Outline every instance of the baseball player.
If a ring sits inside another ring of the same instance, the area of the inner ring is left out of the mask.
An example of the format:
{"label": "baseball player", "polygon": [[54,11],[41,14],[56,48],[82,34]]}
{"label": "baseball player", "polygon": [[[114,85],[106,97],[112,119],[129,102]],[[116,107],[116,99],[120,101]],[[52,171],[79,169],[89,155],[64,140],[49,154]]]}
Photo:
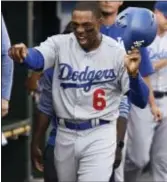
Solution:
{"label": "baseball player", "polygon": [[13,79],[13,61],[8,55],[8,49],[9,49],[11,45],[10,46],[10,41],[6,27],[3,17],[3,15],[1,15],[2,19],[2,50],[1,48],[2,53],[1,57],[2,61],[2,95],[1,108],[2,106],[2,117],[6,116],[8,113],[9,106],[9,102],[11,94],[12,85]]}
{"label": "baseball player", "polygon": [[[55,143],[56,131],[57,127],[56,122],[53,122],[52,129],[50,133],[48,141],[47,146],[44,153],[44,167],[42,163],[42,155],[43,157],[39,144],[41,142],[39,142],[42,137],[45,133],[50,120],[53,115],[55,115],[53,111],[52,98],[52,94],[51,92],[52,88],[53,68],[49,68],[51,69],[46,70],[39,82],[39,87],[42,87],[38,106],[38,111],[39,109],[40,113],[38,113],[38,120],[35,126],[39,126],[34,130],[33,129],[32,146],[32,160],[35,167],[40,171],[44,171],[44,181],[47,182],[54,182],[57,180],[56,171],[54,165],[54,149]],[[123,119],[127,117],[127,113],[126,113],[129,108],[125,109],[125,107],[121,107],[121,103],[120,106],[120,114],[119,119],[123,118]],[[122,100],[123,105],[124,104],[126,100],[127,102],[126,96],[124,96]],[[118,163],[120,159],[116,158],[115,165],[118,164]],[[127,107],[129,107],[129,104],[127,104]],[[40,127],[42,123],[43,127]]]}
{"label": "baseball player", "polygon": [[162,113],[162,120],[158,121],[154,119],[151,113],[151,110],[149,106],[142,110],[134,106],[131,108],[133,112],[130,115],[128,129],[128,135],[129,137],[127,151],[128,159],[126,163],[125,171],[125,182],[135,182],[137,178],[141,173],[142,169],[146,166],[149,161],[151,161],[151,168],[153,176],[153,181],[157,182],[160,181],[167,181],[167,147],[166,143],[167,133],[167,84],[166,80],[167,74],[167,16],[167,2],[163,1],[164,2],[158,1],[155,5],[154,11],[157,19],[158,26],[158,30],[157,35],[153,43],[149,47],[149,52],[150,58],[153,64],[155,72],[151,77],[151,82],[153,86],[154,94],[155,100],[156,98],[156,103],[160,109]]}
{"label": "baseball player", "polygon": [[[140,60],[140,55],[138,49],[133,49],[127,56],[124,50],[113,40],[104,35],[100,34],[99,30],[101,19],[98,3],[94,2],[79,2],[76,6],[72,13],[72,25],[74,33],[63,35],[52,36],[42,43],[37,47],[27,49],[24,44],[13,45],[9,51],[10,56],[16,61],[20,63],[24,63],[28,68],[37,69],[46,69],[54,66],[53,83],[52,88],[53,102],[54,110],[57,116],[58,127],[57,130],[55,152],[55,163],[59,181],[108,181],[112,172],[113,164],[115,156],[116,142],[116,122],[119,112],[118,108],[122,95],[127,94],[133,103],[142,108],[147,104],[149,92],[148,88],[142,80],[138,71]],[[126,64],[127,72],[124,66]],[[131,89],[129,91],[129,84]]]}
{"label": "baseball player", "polygon": [[[116,25],[116,19],[119,8],[123,3],[122,1],[116,1],[118,2],[110,1],[100,1],[100,7],[102,12],[103,18],[103,24],[101,27],[101,32],[106,35],[115,39],[118,43],[124,47],[123,38],[123,29]],[[124,145],[123,154],[122,158],[121,156],[122,150],[121,151],[119,146],[118,149],[118,155],[122,160],[121,164],[115,171],[115,181],[124,181],[124,163],[125,157],[126,145],[123,144],[125,143],[126,144],[126,139],[124,140],[125,137],[127,138],[126,134],[125,136],[126,131],[127,122],[128,116],[130,110],[129,103],[126,97],[121,103],[120,108],[120,116],[118,119],[118,128],[120,128],[118,131],[118,140],[121,141],[123,147]],[[154,71],[151,63],[149,59],[149,56],[147,51],[146,48],[142,48],[141,51],[142,62],[141,63],[139,69],[142,76],[150,88],[151,90],[151,86],[149,82],[149,77]],[[150,97],[150,102],[154,107],[155,102],[154,101],[153,93]],[[159,114],[159,111],[156,106],[154,110],[153,108],[153,112],[155,116]]]}

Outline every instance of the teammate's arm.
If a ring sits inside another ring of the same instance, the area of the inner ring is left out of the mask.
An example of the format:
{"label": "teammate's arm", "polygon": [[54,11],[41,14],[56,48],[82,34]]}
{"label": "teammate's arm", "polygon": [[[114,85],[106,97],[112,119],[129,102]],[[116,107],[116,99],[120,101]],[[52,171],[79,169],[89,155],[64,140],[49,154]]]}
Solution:
{"label": "teammate's arm", "polygon": [[154,62],[153,63],[154,70],[157,71],[167,66],[167,59],[161,59],[161,60]]}
{"label": "teammate's arm", "polygon": [[142,60],[141,61],[139,69],[140,73],[148,87],[150,92],[149,93],[149,102],[152,113],[154,116],[156,121],[157,120],[161,120],[161,113],[155,102],[155,99],[153,94],[153,90],[150,79],[150,74],[151,76],[154,72],[154,69],[152,64],[150,60],[148,50],[145,48],[141,48],[140,51]]}
{"label": "teammate's arm", "polygon": [[119,144],[119,141],[124,141],[124,139],[126,131],[127,121],[130,109],[130,103],[127,96],[123,96],[123,97],[120,104],[119,109],[119,116],[117,120],[117,140]]}
{"label": "teammate's arm", "polygon": [[8,50],[10,46],[10,41],[6,27],[3,17],[2,18],[2,52],[1,56],[2,62],[2,106],[1,104],[2,110],[2,116],[5,116],[8,112],[8,101],[9,103],[12,88],[13,76],[13,70],[14,68],[13,61],[8,55]]}
{"label": "teammate's arm", "polygon": [[155,121],[160,121],[162,118],[162,114],[155,101],[154,94],[153,93],[153,89],[151,83],[150,78],[148,75],[147,77],[143,77],[144,80],[148,86],[150,91],[149,99],[149,103],[151,111],[154,117]]}
{"label": "teammate's arm", "polygon": [[119,116],[117,120],[117,144],[115,160],[114,164],[114,168],[118,168],[121,162],[122,158],[122,150],[124,146],[124,140],[126,132],[127,126],[127,122],[130,109],[130,103],[127,96],[123,96],[123,97],[120,104],[119,109]]}
{"label": "teammate's arm", "polygon": [[43,157],[41,149],[41,142],[44,135],[50,123],[51,118],[53,115],[52,95],[52,82],[49,75],[48,75],[46,71],[41,79],[43,79],[39,82],[44,85],[38,85],[43,87],[43,89],[42,89],[39,102],[38,107],[37,119],[35,120],[34,127],[32,134],[31,149],[31,156],[33,165],[38,169],[38,170],[43,171],[43,166],[41,162]]}
{"label": "teammate's arm", "polygon": [[45,133],[49,125],[50,121],[50,117],[44,113],[40,111],[37,111],[37,117],[35,121],[32,134],[31,149],[31,158],[33,166],[40,171],[43,171],[43,166],[42,162],[43,160],[43,156],[41,148],[43,139],[44,139]]}
{"label": "teammate's arm", "polygon": [[144,79],[144,80],[148,86],[150,91],[149,102],[149,103],[151,107],[157,104],[155,104],[155,99],[153,93],[153,89],[150,81],[150,77],[148,76],[142,78]]}

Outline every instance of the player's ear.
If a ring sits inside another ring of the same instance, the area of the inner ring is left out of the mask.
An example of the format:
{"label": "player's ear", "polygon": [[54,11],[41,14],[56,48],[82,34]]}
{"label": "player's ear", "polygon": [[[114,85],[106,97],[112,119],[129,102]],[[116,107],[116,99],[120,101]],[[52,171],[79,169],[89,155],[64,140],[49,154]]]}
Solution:
{"label": "player's ear", "polygon": [[103,18],[101,16],[98,20],[99,27],[100,26],[103,24]]}
{"label": "player's ear", "polygon": [[97,27],[100,31],[100,27],[102,26],[102,18],[98,18],[100,19],[97,19]]}

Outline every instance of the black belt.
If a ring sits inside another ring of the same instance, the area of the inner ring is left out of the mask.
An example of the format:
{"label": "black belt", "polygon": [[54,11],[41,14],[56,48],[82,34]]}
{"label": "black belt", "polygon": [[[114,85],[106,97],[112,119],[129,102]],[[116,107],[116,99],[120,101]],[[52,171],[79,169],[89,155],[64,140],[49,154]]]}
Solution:
{"label": "black belt", "polygon": [[167,96],[167,92],[154,91],[154,97],[158,99],[163,98],[165,96]]}

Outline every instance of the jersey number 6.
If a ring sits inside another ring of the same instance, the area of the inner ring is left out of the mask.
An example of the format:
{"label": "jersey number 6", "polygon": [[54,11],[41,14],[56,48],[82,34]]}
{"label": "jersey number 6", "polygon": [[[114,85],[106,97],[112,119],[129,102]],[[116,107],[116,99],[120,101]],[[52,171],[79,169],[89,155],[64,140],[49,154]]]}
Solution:
{"label": "jersey number 6", "polygon": [[106,106],[106,101],[104,97],[105,97],[105,93],[103,89],[98,89],[94,92],[93,97],[93,106],[96,110],[100,110],[99,111],[104,109]]}

